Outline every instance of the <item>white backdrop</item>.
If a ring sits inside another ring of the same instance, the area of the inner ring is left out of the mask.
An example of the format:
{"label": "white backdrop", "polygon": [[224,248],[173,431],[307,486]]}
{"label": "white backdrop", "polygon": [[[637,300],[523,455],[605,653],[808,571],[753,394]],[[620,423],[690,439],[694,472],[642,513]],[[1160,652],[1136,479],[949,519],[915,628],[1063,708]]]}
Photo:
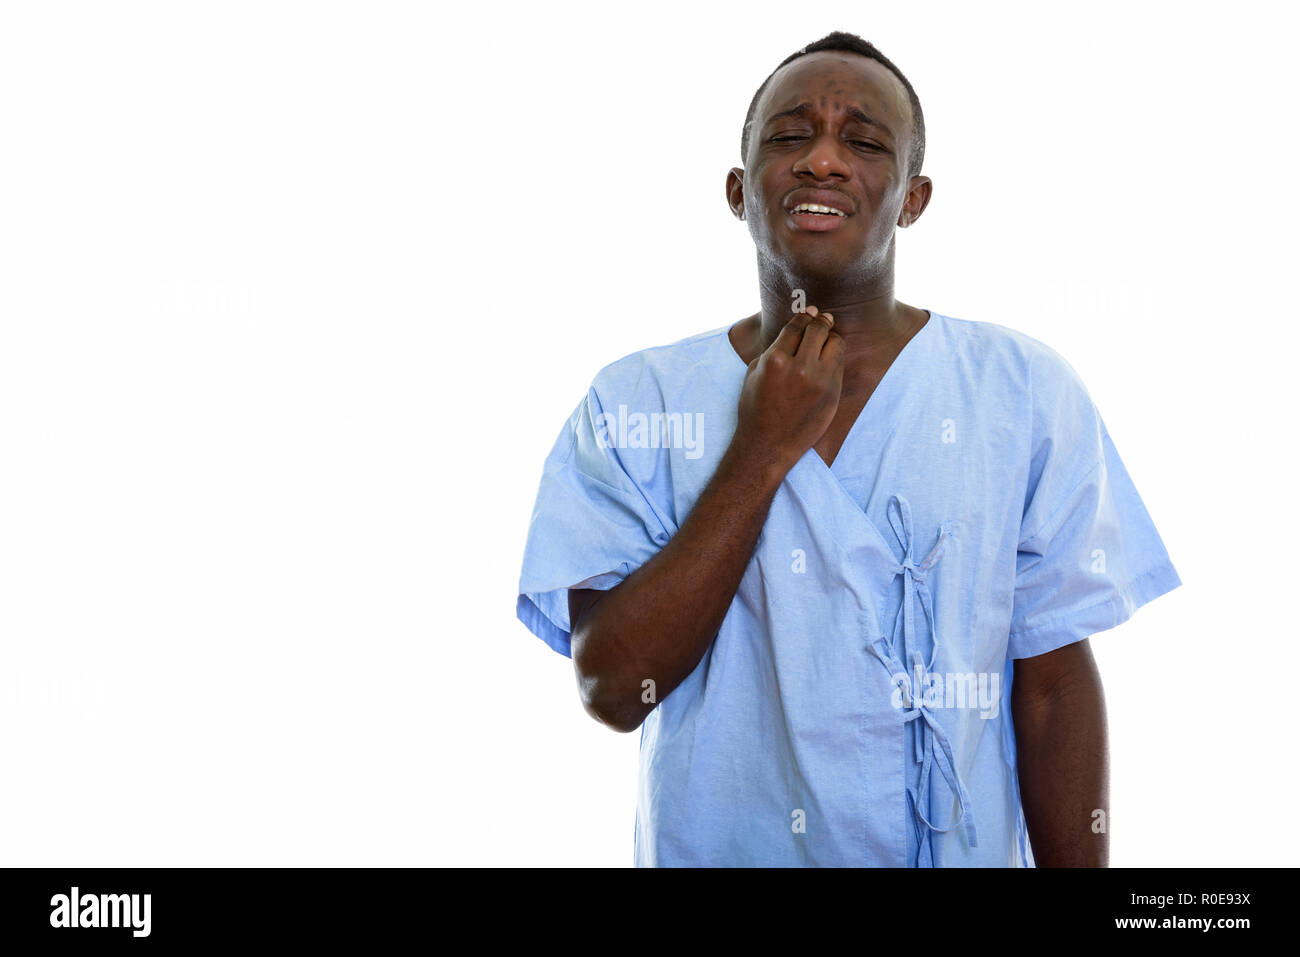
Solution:
{"label": "white backdrop", "polygon": [[897,296],[916,306],[1018,328],[1060,351],[1084,378],[1185,583],[1092,642],[1105,680],[1112,740],[1112,864],[1293,864],[1295,628],[1287,604],[1295,584],[1295,306],[1290,298],[1296,212],[1293,35],[1280,4],[737,4],[569,5],[563,4],[229,3],[6,4],[0,19],[0,760],[0,865],[630,865],[638,736],[609,732],[582,712],[570,666],[514,619],[515,586],[543,456],[598,368],[623,355],[734,321],[758,309],[752,242],[723,199],[752,92],[785,55],[837,28],[864,35],[907,73],[925,108],[933,199],[921,220],[898,236]]}

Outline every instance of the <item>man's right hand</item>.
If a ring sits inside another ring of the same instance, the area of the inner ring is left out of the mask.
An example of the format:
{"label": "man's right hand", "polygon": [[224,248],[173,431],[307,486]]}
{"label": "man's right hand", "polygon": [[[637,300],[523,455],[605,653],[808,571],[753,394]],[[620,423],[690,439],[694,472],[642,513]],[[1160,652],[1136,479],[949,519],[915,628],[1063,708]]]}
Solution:
{"label": "man's right hand", "polygon": [[842,336],[833,331],[833,317],[828,313],[819,314],[814,305],[804,311],[793,316],[770,346],[749,364],[739,403],[737,431],[732,443],[746,457],[776,467],[783,475],[821,438],[834,419],[840,397],[846,345]]}

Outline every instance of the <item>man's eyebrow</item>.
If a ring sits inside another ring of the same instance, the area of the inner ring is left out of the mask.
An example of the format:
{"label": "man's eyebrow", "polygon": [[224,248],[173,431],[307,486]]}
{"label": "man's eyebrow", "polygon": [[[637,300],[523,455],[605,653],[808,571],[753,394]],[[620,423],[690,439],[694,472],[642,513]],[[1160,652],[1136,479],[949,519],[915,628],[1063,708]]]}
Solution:
{"label": "man's eyebrow", "polygon": [[[879,129],[893,138],[893,133],[887,125],[875,119],[856,106],[850,106],[845,111],[850,117],[862,123]],[[806,101],[790,109],[776,113],[766,119],[764,125],[779,119],[791,116],[802,116],[812,109],[812,103]]]}

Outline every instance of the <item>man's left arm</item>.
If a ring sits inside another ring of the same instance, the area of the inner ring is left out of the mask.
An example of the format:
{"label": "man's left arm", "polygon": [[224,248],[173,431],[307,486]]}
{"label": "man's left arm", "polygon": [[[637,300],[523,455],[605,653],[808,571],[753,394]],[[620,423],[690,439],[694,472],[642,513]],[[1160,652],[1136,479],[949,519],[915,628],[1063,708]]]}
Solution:
{"label": "man's left arm", "polygon": [[1022,803],[1036,865],[1042,867],[1108,867],[1109,768],[1105,705],[1101,681],[1087,638],[1041,655],[1016,659],[1012,683],[1012,715],[1016,738],[1019,780]]}

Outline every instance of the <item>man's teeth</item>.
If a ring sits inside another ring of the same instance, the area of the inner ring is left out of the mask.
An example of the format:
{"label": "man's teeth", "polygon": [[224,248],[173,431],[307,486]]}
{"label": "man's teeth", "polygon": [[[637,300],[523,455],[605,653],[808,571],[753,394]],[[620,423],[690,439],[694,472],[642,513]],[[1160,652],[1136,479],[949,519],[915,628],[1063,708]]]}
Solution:
{"label": "man's teeth", "polygon": [[831,207],[818,204],[806,203],[800,203],[791,210],[792,213],[801,212],[808,212],[838,215],[842,217],[847,215],[840,210]]}

